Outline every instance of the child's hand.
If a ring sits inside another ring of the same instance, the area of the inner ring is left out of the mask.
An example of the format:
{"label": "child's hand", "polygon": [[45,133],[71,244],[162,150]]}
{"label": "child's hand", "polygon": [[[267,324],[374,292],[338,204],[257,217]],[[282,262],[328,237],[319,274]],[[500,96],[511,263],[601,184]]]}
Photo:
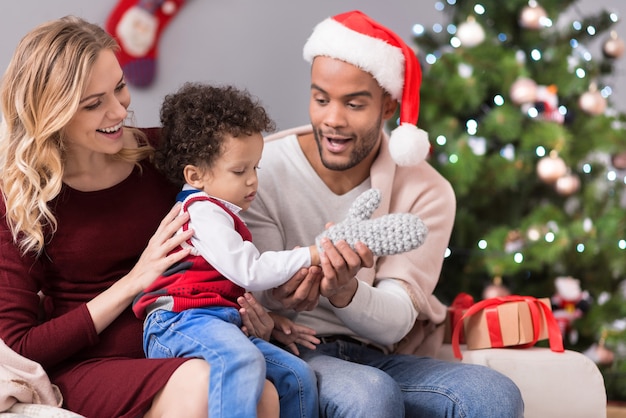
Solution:
{"label": "child's hand", "polygon": [[260,303],[257,301],[251,293],[246,292],[243,296],[239,297],[237,301],[241,307],[239,311],[243,323],[242,330],[247,336],[255,336],[268,341],[271,335],[274,324],[271,318]]}
{"label": "child's hand", "polygon": [[315,330],[305,326],[297,324],[285,317],[272,312],[268,312],[274,322],[274,328],[272,335],[275,339],[283,344],[296,355],[300,354],[297,348],[296,343],[313,350],[320,341],[315,335]]}

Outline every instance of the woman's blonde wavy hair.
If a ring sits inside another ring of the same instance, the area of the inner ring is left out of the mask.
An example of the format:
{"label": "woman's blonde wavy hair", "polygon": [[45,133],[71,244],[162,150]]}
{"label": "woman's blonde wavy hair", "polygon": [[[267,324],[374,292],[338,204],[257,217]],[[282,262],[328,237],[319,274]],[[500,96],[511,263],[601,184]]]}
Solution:
{"label": "woman's blonde wavy hair", "polygon": [[[0,185],[6,208],[6,221],[12,233],[13,240],[21,249],[23,253],[34,252],[40,255],[44,247],[47,232],[54,233],[58,223],[48,203],[60,193],[64,169],[64,155],[63,130],[79,108],[79,102],[86,87],[93,67],[100,52],[107,49],[117,51],[119,47],[114,39],[101,27],[74,16],[67,16],[42,24],[31,31],[21,40],[5,73],[0,88],[0,112],[3,117],[0,127]],[[138,140],[145,144],[134,149],[123,149],[115,157],[134,163],[151,155],[154,150],[145,143],[145,137],[140,136]]]}

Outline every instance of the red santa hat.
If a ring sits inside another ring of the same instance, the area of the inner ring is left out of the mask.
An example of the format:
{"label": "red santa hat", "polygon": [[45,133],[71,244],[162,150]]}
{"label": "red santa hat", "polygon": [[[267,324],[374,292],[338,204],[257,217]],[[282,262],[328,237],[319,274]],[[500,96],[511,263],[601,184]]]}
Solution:
{"label": "red santa hat", "polygon": [[419,92],[422,77],[421,68],[415,54],[398,35],[361,12],[355,10],[328,18],[318,24],[304,46],[303,57],[310,63],[317,56],[325,56],[341,60],[356,66],[372,75],[383,89],[400,102],[400,124],[391,133],[389,148],[393,159],[399,165],[405,166],[416,165],[426,158],[430,149],[427,133],[416,126],[418,118],[420,101]]}

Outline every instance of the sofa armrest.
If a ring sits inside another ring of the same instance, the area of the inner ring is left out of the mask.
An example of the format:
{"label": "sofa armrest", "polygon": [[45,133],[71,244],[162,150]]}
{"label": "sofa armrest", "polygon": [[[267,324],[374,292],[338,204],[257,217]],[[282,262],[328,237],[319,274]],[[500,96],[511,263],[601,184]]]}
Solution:
{"label": "sofa armrest", "polygon": [[[523,349],[502,348],[497,349],[468,350],[462,345],[462,363],[479,364],[496,370],[512,379],[520,389],[525,406],[525,418],[567,417],[572,418],[606,418],[606,390],[601,372],[593,361],[581,353],[569,350],[562,353],[553,352],[548,348],[535,347]],[[449,361],[460,361],[455,358],[450,344],[444,344],[437,357]]]}

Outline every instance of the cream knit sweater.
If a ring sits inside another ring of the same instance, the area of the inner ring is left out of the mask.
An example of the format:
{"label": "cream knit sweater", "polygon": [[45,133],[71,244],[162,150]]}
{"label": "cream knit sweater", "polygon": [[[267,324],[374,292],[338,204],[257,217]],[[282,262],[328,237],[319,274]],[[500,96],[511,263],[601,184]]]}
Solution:
{"label": "cream knit sweater", "polygon": [[[386,346],[390,350],[406,353],[433,354],[441,340],[442,333],[433,333],[434,325],[442,323],[447,309],[432,293],[437,284],[453,224],[456,207],[454,192],[450,184],[426,162],[414,167],[398,167],[389,156],[386,135],[378,156],[371,169],[369,180],[342,196],[335,195],[317,175],[306,159],[297,141],[296,134],[312,132],[310,125],[273,135],[267,140],[260,166],[258,195],[250,209],[243,215],[252,233],[253,241],[261,251],[287,249],[310,244],[329,221],[338,222],[345,218],[352,202],[369,187],[381,190],[383,200],[374,213],[373,218],[389,213],[414,213],[420,217],[428,229],[428,236],[423,245],[415,250],[396,255],[377,257],[373,268],[361,270],[357,276],[361,283],[353,300],[346,308],[337,309],[322,297],[317,308],[309,312],[295,313],[283,312],[299,323],[312,327],[320,335],[345,334],[366,341]],[[272,310],[280,307],[267,292],[260,296],[264,304]]]}

